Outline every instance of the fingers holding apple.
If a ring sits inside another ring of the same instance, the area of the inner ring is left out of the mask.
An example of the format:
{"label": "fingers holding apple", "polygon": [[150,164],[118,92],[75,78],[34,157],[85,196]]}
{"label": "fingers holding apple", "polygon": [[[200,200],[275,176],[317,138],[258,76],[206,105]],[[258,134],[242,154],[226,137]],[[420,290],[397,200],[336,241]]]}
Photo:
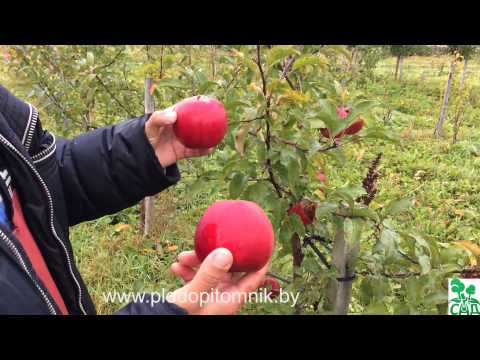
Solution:
{"label": "fingers holding apple", "polygon": [[[173,274],[181,278],[184,282],[188,283],[194,278],[197,273],[199,268],[202,263],[198,258],[195,251],[185,251],[180,253],[178,257],[178,261],[171,265],[170,270]],[[222,281],[226,282],[231,280],[231,273],[227,273],[223,276]]]}

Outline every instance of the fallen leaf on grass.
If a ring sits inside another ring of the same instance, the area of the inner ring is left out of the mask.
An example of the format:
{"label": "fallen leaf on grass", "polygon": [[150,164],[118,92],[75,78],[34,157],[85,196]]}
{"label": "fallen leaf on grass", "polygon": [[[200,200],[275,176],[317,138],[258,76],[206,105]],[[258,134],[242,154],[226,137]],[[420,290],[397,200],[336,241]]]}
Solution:
{"label": "fallen leaf on grass", "polygon": [[115,225],[115,231],[118,232],[124,231],[129,229],[132,227],[128,224],[119,224]]}
{"label": "fallen leaf on grass", "polygon": [[460,241],[456,241],[455,244],[467,250],[476,256],[480,256],[480,246],[479,246],[468,240],[462,240]]}
{"label": "fallen leaf on grass", "polygon": [[175,252],[178,248],[178,246],[176,245],[170,245],[172,246],[168,246],[167,249],[169,252]]}

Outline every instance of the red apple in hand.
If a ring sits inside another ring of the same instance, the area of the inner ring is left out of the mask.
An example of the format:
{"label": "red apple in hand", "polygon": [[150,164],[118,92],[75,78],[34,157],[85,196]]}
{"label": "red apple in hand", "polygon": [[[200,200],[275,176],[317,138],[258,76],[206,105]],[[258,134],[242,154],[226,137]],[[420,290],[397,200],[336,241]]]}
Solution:
{"label": "red apple in hand", "polygon": [[206,149],[214,146],[221,142],[227,130],[228,116],[222,103],[216,99],[202,96],[186,99],[175,105],[175,110],[177,114],[177,120],[173,127],[175,134],[182,144],[188,148],[201,149]]}
{"label": "red apple in hand", "polygon": [[242,200],[223,200],[214,203],[208,207],[197,225],[195,236],[195,252],[202,262],[208,254],[217,248],[226,248],[233,254],[233,264],[229,272],[252,272],[261,269],[269,260],[272,254],[275,242],[273,227],[267,215],[256,203]]}
{"label": "red apple in hand", "polygon": [[280,285],[277,280],[271,277],[267,277],[269,278],[266,278],[262,286],[263,287],[268,289],[269,287],[270,289],[268,296],[272,299],[276,298],[280,293],[280,289],[281,289]]}
{"label": "red apple in hand", "polygon": [[306,225],[310,225],[315,219],[316,205],[315,203],[308,200],[303,200],[301,201],[296,203],[290,206],[290,207],[288,211],[288,215],[293,215],[291,214],[295,213],[300,216],[301,219],[305,226]]}

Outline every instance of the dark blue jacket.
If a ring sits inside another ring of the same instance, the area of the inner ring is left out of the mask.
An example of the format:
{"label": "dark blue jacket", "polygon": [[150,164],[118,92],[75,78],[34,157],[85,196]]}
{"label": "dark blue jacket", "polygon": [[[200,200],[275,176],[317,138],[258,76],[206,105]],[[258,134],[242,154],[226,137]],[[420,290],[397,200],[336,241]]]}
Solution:
{"label": "dark blue jacket", "polygon": [[[142,198],[155,194],[176,183],[180,177],[178,167],[174,165],[163,169],[145,135],[144,128],[148,115],[89,132],[70,140],[56,139],[54,135],[42,129],[37,110],[31,105],[18,99],[0,85],[0,150],[12,177],[21,202],[25,218],[70,314],[95,314],[95,308],[76,266],[69,237],[69,227],[78,223],[114,213],[138,203]],[[58,314],[59,310],[41,281],[34,272],[17,239],[6,227],[0,224],[0,314]],[[118,314],[184,314],[184,310],[166,302],[159,303],[153,307],[146,303],[127,304]]]}

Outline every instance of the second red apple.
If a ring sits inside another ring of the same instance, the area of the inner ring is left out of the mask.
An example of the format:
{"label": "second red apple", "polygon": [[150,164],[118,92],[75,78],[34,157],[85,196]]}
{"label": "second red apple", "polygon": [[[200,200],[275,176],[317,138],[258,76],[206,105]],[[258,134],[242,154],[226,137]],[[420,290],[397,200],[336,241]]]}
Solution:
{"label": "second red apple", "polygon": [[208,207],[197,225],[195,236],[195,250],[198,257],[202,262],[209,253],[218,248],[226,248],[233,254],[233,264],[229,272],[250,272],[259,270],[268,262],[272,254],[274,246],[274,233],[272,225],[268,217],[261,207],[253,202],[241,200],[223,200],[214,203]]}

